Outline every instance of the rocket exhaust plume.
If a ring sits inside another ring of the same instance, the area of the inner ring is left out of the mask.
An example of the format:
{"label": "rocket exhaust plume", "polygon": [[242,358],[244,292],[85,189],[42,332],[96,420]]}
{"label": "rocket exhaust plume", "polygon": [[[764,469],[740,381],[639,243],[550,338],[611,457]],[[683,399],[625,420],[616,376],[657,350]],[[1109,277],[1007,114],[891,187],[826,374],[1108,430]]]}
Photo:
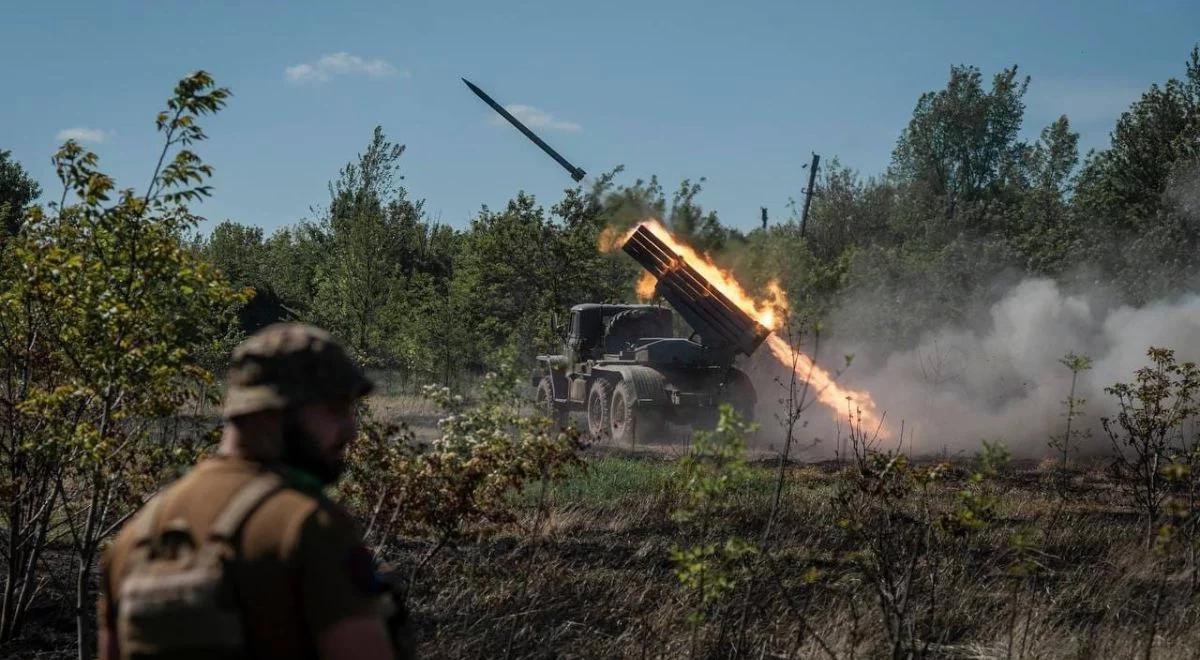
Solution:
{"label": "rocket exhaust plume", "polygon": [[[816,400],[839,419],[852,422],[870,433],[878,429],[883,436],[882,419],[869,392],[842,387],[829,372],[817,365],[804,353],[793,349],[786,340],[774,332],[783,327],[788,312],[788,301],[785,293],[776,281],[768,282],[766,298],[755,298],[747,293],[731,272],[718,266],[708,257],[674,238],[660,222],[652,219],[640,223],[619,237],[615,230],[606,229],[600,236],[600,248],[605,252],[621,246],[629,253],[628,242],[632,239],[639,243],[648,239],[643,232],[648,232],[664,246],[665,261],[680,260],[715,290],[707,294],[716,308],[730,303],[752,320],[763,334],[743,338],[742,343],[732,341],[740,351],[748,355],[762,349],[763,342],[772,358],[786,369],[794,369],[798,383],[807,383]],[[649,266],[637,283],[636,291],[639,299],[648,300],[655,294],[660,278],[669,278],[676,264],[662,264],[661,272],[652,272]],[[631,254],[644,251],[645,247],[637,246]]]}

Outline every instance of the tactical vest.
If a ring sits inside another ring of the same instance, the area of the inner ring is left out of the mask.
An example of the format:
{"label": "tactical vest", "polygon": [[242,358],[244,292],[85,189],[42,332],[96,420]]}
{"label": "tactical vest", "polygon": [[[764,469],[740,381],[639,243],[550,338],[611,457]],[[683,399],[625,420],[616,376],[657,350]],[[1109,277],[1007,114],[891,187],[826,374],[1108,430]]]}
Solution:
{"label": "tactical vest", "polygon": [[250,658],[238,598],[229,566],[240,558],[238,535],[249,515],[271,495],[283,486],[283,479],[275,473],[266,473],[256,477],[237,491],[215,519],[206,538],[197,539],[184,519],[159,520],[165,496],[161,492],[147,504],[139,521],[126,573],[118,586],[117,636],[122,657],[142,659],[161,658]]}

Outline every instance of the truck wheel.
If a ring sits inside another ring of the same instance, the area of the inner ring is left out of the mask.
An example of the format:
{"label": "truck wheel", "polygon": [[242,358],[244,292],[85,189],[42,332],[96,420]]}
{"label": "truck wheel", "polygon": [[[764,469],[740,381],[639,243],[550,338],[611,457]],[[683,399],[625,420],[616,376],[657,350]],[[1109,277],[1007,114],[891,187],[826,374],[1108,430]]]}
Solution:
{"label": "truck wheel", "polygon": [[615,443],[633,445],[638,439],[644,442],[662,439],[664,424],[660,415],[639,406],[635,387],[629,381],[620,381],[614,390],[610,415],[612,436]]}
{"label": "truck wheel", "polygon": [[544,376],[539,382],[536,394],[535,401],[538,410],[555,424],[556,428],[562,428],[566,426],[568,421],[567,411],[554,401],[553,390],[553,384],[551,376]]}
{"label": "truck wheel", "polygon": [[587,411],[589,432],[595,440],[609,435],[611,431],[610,427],[611,383],[599,377],[592,385],[589,392]]}

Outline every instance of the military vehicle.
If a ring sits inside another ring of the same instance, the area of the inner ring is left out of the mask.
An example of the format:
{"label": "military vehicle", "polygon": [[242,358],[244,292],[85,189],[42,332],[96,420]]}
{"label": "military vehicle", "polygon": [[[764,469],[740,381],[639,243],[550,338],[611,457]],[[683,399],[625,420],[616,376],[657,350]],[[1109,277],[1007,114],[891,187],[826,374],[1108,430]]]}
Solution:
{"label": "military vehicle", "polygon": [[738,354],[750,356],[770,332],[703,278],[644,224],[633,232],[622,248],[658,279],[655,291],[673,307],[693,331],[688,338],[674,336],[672,310],[664,306],[635,304],[582,304],[572,307],[563,354],[538,356],[533,380],[537,404],[562,424],[572,411],[586,411],[588,432],[594,437],[608,437],[618,443],[632,443],[637,439],[652,439],[661,434],[665,424],[711,425],[720,403],[729,403],[747,419],[752,418],[757,395],[747,375],[733,365]]}
{"label": "military vehicle", "polygon": [[[665,423],[710,425],[720,404],[728,402],[746,418],[752,419],[756,396],[749,378],[733,364],[738,354],[750,355],[771,333],[708,282],[644,224],[629,236],[622,248],[657,278],[656,290],[693,330],[689,338],[674,337],[672,310],[656,305],[584,304],[573,306],[563,354],[538,356],[532,384],[536,387],[536,403],[563,425],[572,411],[587,411],[588,431],[595,437],[609,437],[618,442],[633,442],[637,437],[651,439],[660,434]],[[478,86],[463,78],[469,89],[567,171],[575,182],[583,180],[587,172],[569,162]]]}

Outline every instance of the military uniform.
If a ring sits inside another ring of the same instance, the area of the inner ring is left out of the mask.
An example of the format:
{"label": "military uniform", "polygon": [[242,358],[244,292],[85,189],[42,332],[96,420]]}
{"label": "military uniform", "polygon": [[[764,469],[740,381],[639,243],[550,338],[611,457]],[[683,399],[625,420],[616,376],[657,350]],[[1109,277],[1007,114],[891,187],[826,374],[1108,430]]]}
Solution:
{"label": "military uniform", "polygon": [[[240,649],[240,656],[265,659],[317,657],[317,638],[327,626],[352,617],[377,616],[388,623],[395,642],[406,647],[408,639],[396,639],[397,622],[404,619],[375,565],[350,514],[322,493],[323,483],[309,472],[285,464],[267,464],[235,456],[220,456],[205,460],[159,494],[125,526],[102,557],[99,623],[117,634],[122,657],[186,657],[188,649],[209,646],[207,658],[215,647]],[[370,383],[326,332],[308,326],[292,324],[269,327],[235,349],[224,411],[227,419],[259,411],[360,396],[370,389]],[[183,551],[160,552],[174,530],[181,530]],[[206,609],[194,605],[219,590],[221,605]],[[216,537],[223,547],[217,560],[195,561],[194,556],[217,557],[209,551]],[[223,647],[222,634],[232,640]]]}
{"label": "military uniform", "polygon": [[[231,577],[244,623],[247,649],[252,658],[292,658],[315,657],[315,636],[326,626],[343,618],[379,612],[381,586],[375,582],[371,554],[366,550],[350,516],[341,507],[305,485],[303,476],[284,474],[284,486],[261,502],[243,523],[238,540],[239,560],[231,564]],[[219,457],[204,461],[159,496],[164,499],[158,511],[158,527],[169,521],[183,520],[197,536],[205,536],[216,517],[236,493],[268,468],[239,458]],[[102,561],[102,593],[99,616],[115,630],[120,588],[141,521],[136,519],[117,537]]]}

